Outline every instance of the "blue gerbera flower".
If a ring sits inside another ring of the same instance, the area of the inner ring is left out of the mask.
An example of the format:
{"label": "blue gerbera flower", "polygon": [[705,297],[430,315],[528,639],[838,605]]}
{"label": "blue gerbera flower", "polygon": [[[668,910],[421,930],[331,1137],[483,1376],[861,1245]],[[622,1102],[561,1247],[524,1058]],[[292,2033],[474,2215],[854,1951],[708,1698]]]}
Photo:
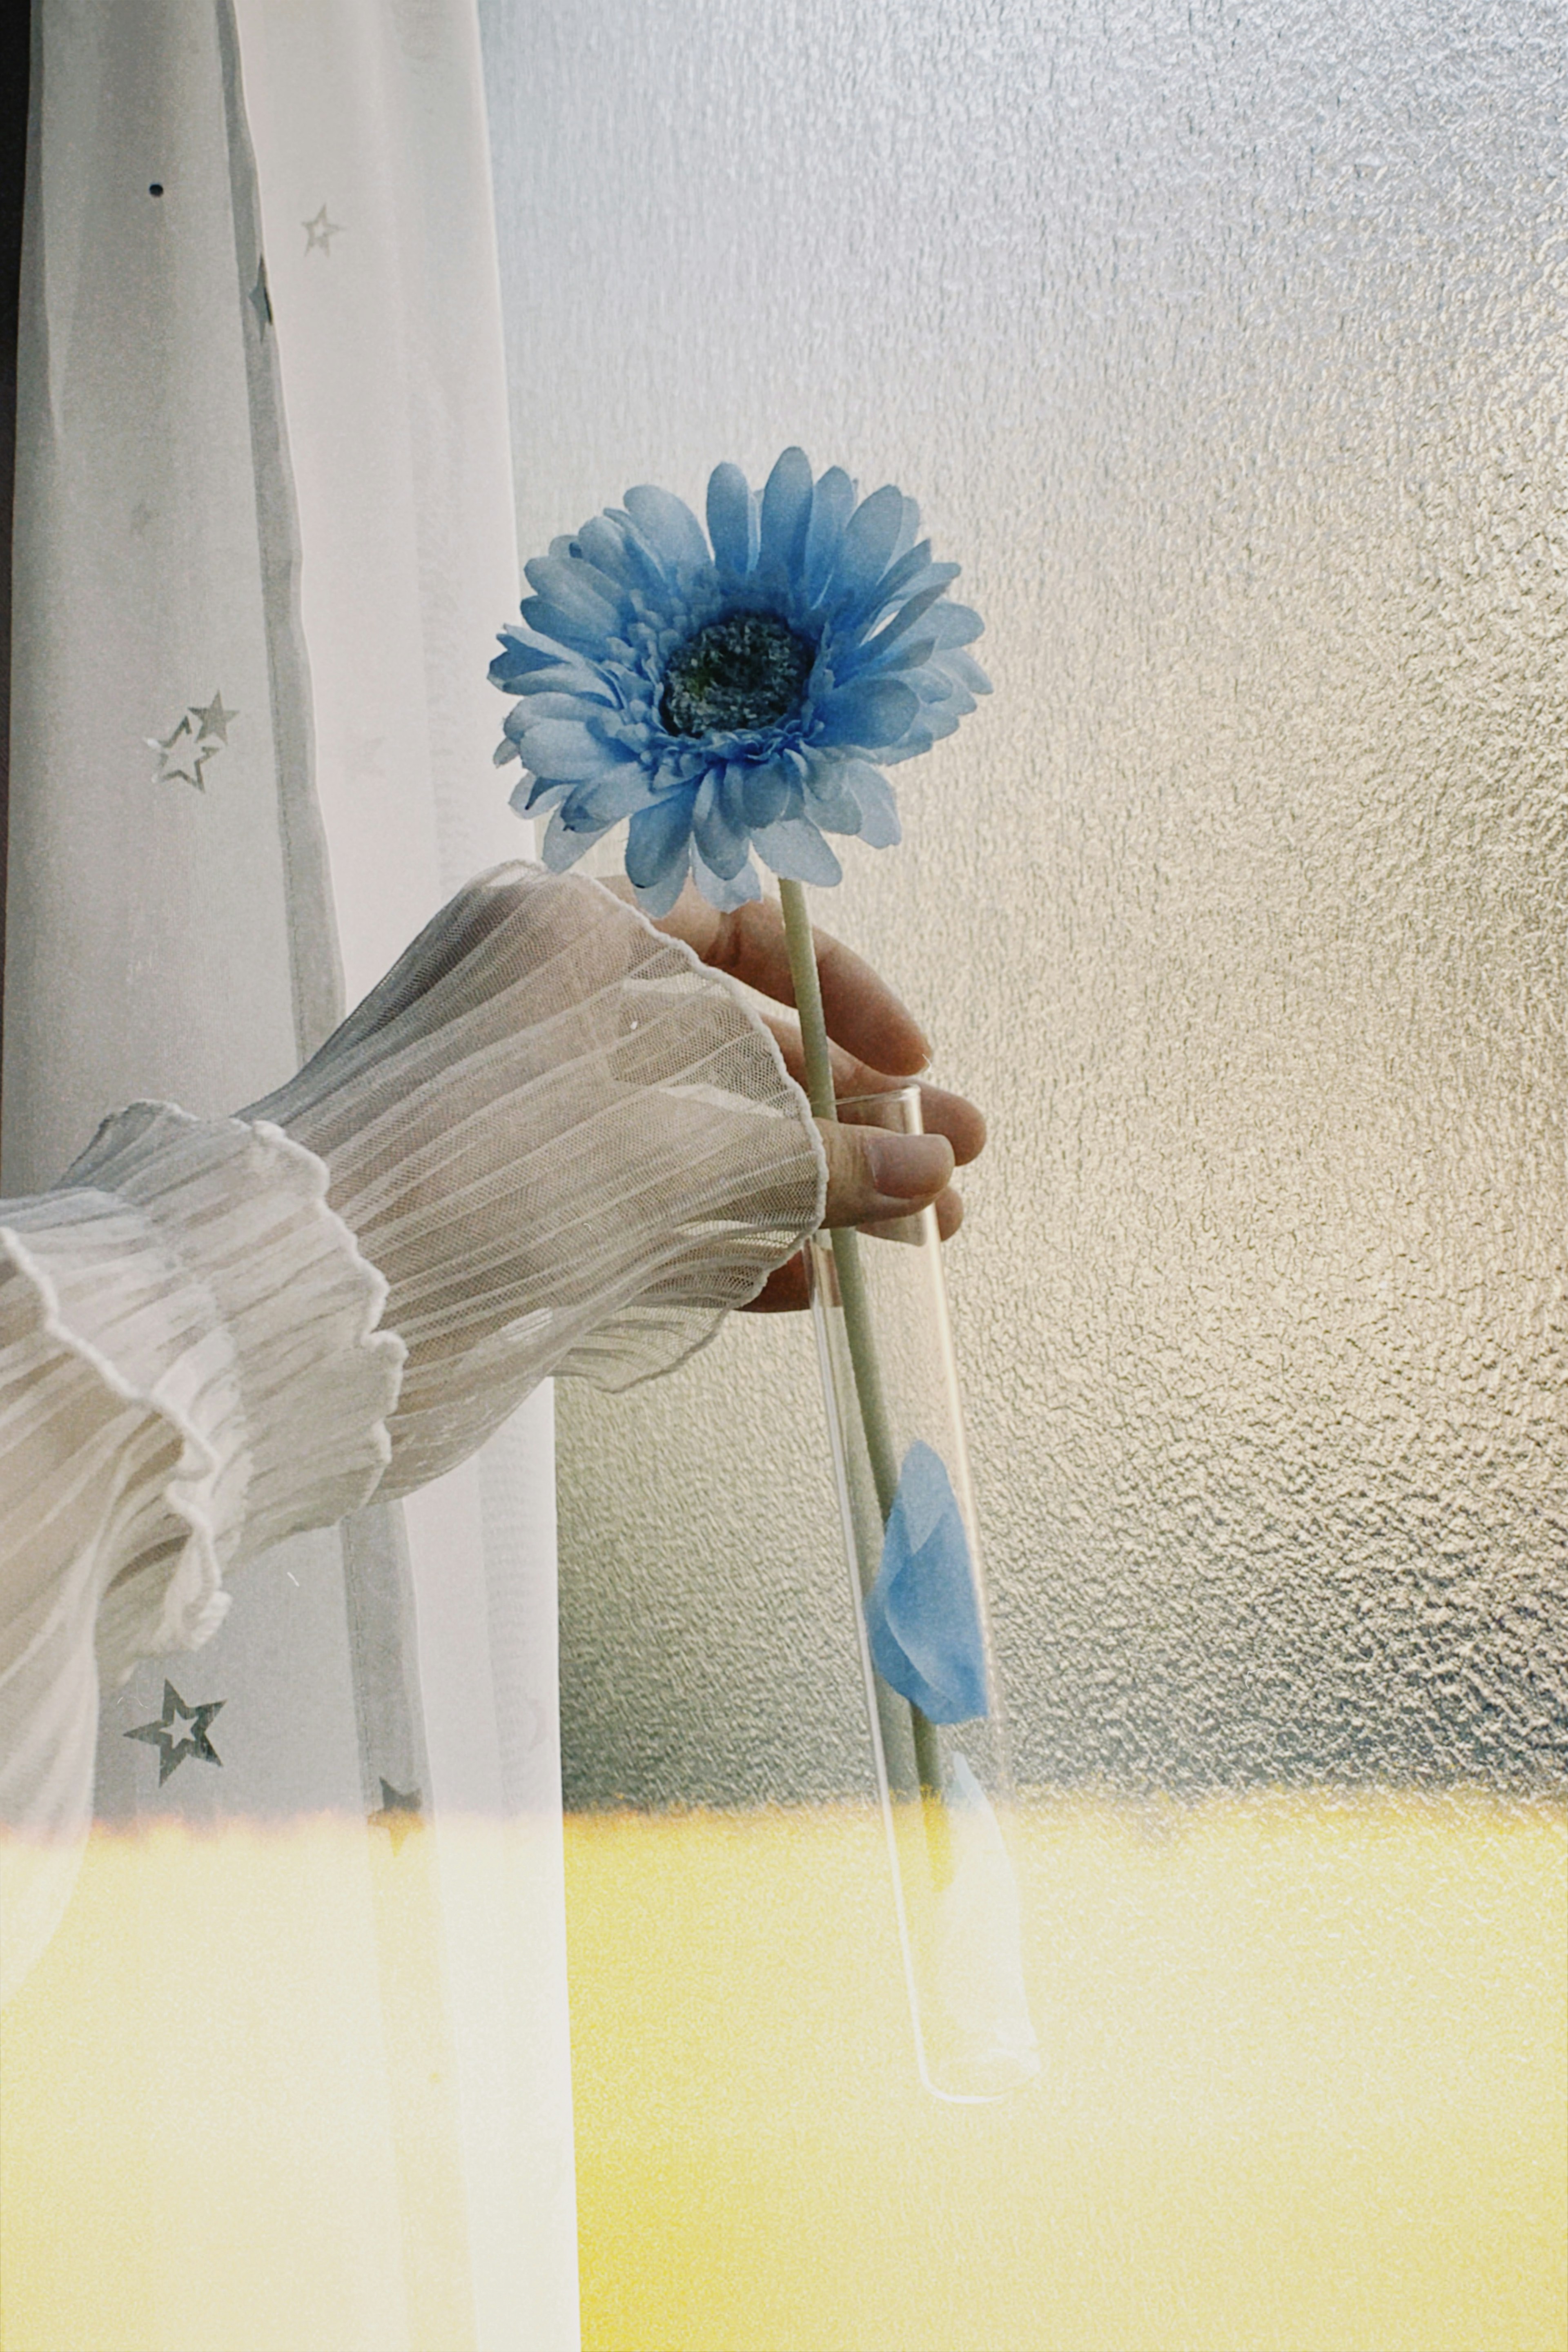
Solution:
{"label": "blue gerbera flower", "polygon": [[976,614],[946,599],[957,565],[932,562],[914,504],[890,485],[858,501],[851,478],[837,467],[815,480],[804,452],[788,449],[757,493],[733,464],[720,465],[708,483],[707,534],[681,499],[645,485],[525,567],[532,589],[489,671],[492,683],[516,697],[497,762],[520,757],[528,773],[511,796],[514,808],[552,812],[542,848],[545,865],[563,871],[614,824],[629,818],[626,867],[647,913],[667,913],[690,871],[710,903],[726,910],[762,895],[752,851],[779,876],[820,885],[838,882],[842,870],[825,834],[857,835],[879,848],[900,838],[894,797],[881,769],[921,752],[954,729],[989,683],[965,648],[982,631]]}

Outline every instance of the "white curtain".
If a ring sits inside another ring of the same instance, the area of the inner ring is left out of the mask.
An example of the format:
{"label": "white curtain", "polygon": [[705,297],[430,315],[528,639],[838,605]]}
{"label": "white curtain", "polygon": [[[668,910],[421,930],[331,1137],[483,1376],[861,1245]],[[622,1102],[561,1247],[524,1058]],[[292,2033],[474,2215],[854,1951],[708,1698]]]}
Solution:
{"label": "white curtain", "polygon": [[[484,103],[473,0],[41,0],[37,17],[16,489],[16,619],[4,1183],[14,1193],[48,1183],[111,1108],[142,1095],[217,1114],[276,1087],[466,875],[530,847],[489,759],[502,706],[484,680],[491,632],[516,604],[517,572]],[[51,2184],[47,2230],[9,2198],[5,2292],[16,2340],[73,2351],[198,2339],[212,2347],[566,2347],[578,2340],[560,1820],[551,1403],[541,1394],[470,1465],[404,1505],[282,1547],[237,1579],[233,1611],[211,1645],[166,1670],[189,1705],[213,1703],[214,1766],[194,1755],[161,1782],[157,1747],[126,1736],[160,1714],[162,1661],[104,1697],[97,1829],[73,1910],[4,2028],[5,2177]]]}

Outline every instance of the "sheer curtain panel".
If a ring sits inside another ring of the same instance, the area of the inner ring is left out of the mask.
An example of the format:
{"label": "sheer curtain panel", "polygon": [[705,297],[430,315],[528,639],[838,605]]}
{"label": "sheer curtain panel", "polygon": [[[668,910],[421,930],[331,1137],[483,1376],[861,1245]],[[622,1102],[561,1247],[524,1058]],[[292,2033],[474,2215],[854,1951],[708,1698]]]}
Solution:
{"label": "sheer curtain panel", "polygon": [[[486,128],[473,0],[120,0],[98,8],[42,0],[36,12],[16,479],[15,689],[4,1178],[9,1194],[47,1185],[123,1101],[154,1096],[212,1117],[277,1088],[463,877],[529,849],[489,765],[499,708],[484,677],[490,632],[516,603],[516,560]],[[94,1831],[66,1919],[0,2027],[0,2242],[7,2343],[72,2352],[194,2341],[235,2351],[572,2347],[578,2341],[559,1795],[551,1399],[541,1391],[458,1473],[325,1533],[292,1538],[242,1574],[220,1632],[187,1660],[147,1662],[102,1698]],[[210,1740],[173,1765],[142,1732],[170,1710],[208,1708]]]}

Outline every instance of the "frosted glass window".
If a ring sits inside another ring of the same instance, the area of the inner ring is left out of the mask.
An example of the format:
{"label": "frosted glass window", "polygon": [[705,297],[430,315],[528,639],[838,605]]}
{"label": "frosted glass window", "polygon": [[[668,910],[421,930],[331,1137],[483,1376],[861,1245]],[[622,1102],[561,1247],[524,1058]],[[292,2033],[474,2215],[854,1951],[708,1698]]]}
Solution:
{"label": "frosted glass window", "polygon": [[[634,2128],[695,2147],[728,2114],[760,2209],[854,2069],[866,2173],[809,2144],[838,2192],[893,2200],[898,2024],[848,1965],[830,2032],[810,1921],[763,1837],[864,1796],[866,1756],[809,1336],[796,1325],[737,1326],[679,1377],[623,1401],[562,1395],[563,1713],[579,1922],[577,2003],[588,2325],[658,2340],[801,2345],[1552,2344],[1561,2326],[1565,1666],[1568,794],[1563,665],[1564,60],[1554,8],[1184,6],[1169,0],[790,5],[489,4],[485,14],[524,550],[652,478],[694,499],[721,456],[759,475],[785,443],[915,493],[987,623],[994,700],[929,760],[898,771],[907,845],[860,853],[817,909],[897,980],[937,1041],[937,1074],[983,1100],[994,1125],[949,1271],[1017,1769],[1040,1807],[1025,1887],[1047,2072],[984,2213],[1001,2252],[976,2274],[957,2218],[940,2257],[906,2219],[884,2271],[834,2273],[834,2193],[792,2190],[773,2230],[659,2174],[668,2309],[614,2252],[638,2173]],[[669,1931],[668,2002],[615,1973],[614,1953],[657,1917]],[[725,1853],[791,2030],[759,2007],[762,1958],[718,1897]],[[832,1881],[874,1937],[876,1853]]]}

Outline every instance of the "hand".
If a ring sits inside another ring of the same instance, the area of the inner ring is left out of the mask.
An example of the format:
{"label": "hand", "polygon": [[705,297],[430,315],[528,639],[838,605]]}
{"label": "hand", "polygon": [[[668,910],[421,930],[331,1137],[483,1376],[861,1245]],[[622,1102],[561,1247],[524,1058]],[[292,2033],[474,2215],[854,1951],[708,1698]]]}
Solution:
{"label": "hand", "polygon": [[[950,1181],[954,1168],[974,1160],[985,1142],[985,1123],[979,1108],[961,1096],[924,1084],[921,1088],[924,1136],[908,1137],[876,1129],[819,1122],[828,1159],[827,1225],[875,1224],[934,1206],[942,1240],[959,1230],[963,1202]],[[930,1059],[929,1046],[911,1015],[869,965],[829,934],[814,929],[826,1020],[831,1045],[836,1096],[840,1098],[896,1089],[919,1076]],[[689,883],[676,906],[656,927],[688,944],[702,961],[787,1006],[795,1001],[781,910],[773,900],[753,901],[729,914],[717,912]],[[763,1311],[803,1307],[808,1300],[804,1259],[798,1255],[772,1274],[752,1307]],[[805,1085],[805,1066],[797,1022],[764,1013],[792,1076]],[[616,881],[605,886],[630,901],[629,883]]]}

